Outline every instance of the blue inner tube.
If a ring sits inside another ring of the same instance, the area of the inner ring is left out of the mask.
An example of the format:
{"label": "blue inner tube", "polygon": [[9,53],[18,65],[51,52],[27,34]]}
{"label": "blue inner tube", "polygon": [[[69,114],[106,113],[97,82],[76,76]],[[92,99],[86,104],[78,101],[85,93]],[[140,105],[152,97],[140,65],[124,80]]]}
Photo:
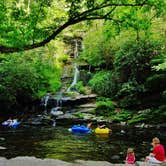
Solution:
{"label": "blue inner tube", "polygon": [[77,125],[75,125],[71,128],[72,132],[77,133],[89,133],[92,131],[90,129],[83,125],[79,126]]}
{"label": "blue inner tube", "polygon": [[17,128],[20,124],[20,122],[16,122],[12,123],[12,122],[9,123],[6,121],[2,123],[2,126],[10,127]]}
{"label": "blue inner tube", "polygon": [[11,127],[15,128],[19,126],[20,122],[17,122],[9,124],[9,127]]}

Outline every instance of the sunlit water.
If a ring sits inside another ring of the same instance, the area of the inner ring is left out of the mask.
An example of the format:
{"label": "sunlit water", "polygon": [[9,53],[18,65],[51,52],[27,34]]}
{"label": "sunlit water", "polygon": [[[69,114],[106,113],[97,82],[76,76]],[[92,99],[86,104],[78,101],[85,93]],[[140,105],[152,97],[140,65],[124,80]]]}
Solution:
{"label": "sunlit water", "polygon": [[72,133],[68,131],[69,126],[45,127],[27,127],[23,126],[17,129],[0,128],[0,146],[7,148],[5,149],[0,149],[0,157],[12,158],[18,156],[34,156],[40,158],[49,158],[58,159],[71,162],[78,159],[85,160],[101,160],[108,161],[114,163],[122,163],[125,158],[126,152],[127,147],[133,147],[135,150],[137,160],[140,160],[150,152],[150,141],[154,136],[158,136],[161,140],[164,145],[166,145],[166,130],[148,129],[128,128],[116,127],[112,127],[112,132],[110,135],[100,136],[93,133],[80,135]]}

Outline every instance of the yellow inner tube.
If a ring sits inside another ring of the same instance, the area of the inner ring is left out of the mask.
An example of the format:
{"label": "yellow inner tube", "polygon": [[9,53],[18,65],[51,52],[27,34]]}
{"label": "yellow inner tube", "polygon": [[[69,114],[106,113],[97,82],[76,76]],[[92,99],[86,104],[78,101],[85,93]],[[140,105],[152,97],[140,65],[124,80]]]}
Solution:
{"label": "yellow inner tube", "polygon": [[112,131],[108,128],[96,128],[95,131],[96,134],[109,134],[110,131]]}

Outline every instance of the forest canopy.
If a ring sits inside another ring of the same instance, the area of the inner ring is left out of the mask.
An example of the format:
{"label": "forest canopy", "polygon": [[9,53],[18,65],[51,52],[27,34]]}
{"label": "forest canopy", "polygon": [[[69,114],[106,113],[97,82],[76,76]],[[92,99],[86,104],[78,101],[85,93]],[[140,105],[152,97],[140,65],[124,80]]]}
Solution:
{"label": "forest canopy", "polygon": [[[156,123],[159,116],[160,122],[165,122],[165,107],[166,91],[165,87],[166,77],[166,50],[165,46],[166,40],[166,27],[165,23],[166,17],[166,2],[163,0],[57,0],[1,0],[0,5],[0,95],[0,105],[3,112],[16,110],[25,111],[35,109],[35,105],[46,96],[51,95],[55,96],[63,90],[65,94],[72,81],[75,77],[74,69],[76,69],[76,62],[79,67],[80,73],[78,81],[71,87],[79,94],[83,95],[93,93],[98,94],[97,107],[93,112],[98,116],[108,116],[116,121],[125,121],[130,119],[132,124],[133,123],[150,121]],[[67,95],[74,97],[73,91]],[[65,78],[69,79],[64,83]],[[141,115],[136,113],[141,111]]]}
{"label": "forest canopy", "polygon": [[32,49],[40,47],[45,45],[56,37],[65,29],[72,25],[85,21],[97,20],[101,19],[108,20],[113,24],[116,24],[119,30],[121,29],[121,26],[132,27],[137,30],[142,29],[147,29],[153,19],[154,18],[159,17],[164,14],[166,5],[164,1],[165,0],[100,0],[38,0],[2,0],[0,3],[0,30],[1,34],[0,41],[0,53],[9,53]]}

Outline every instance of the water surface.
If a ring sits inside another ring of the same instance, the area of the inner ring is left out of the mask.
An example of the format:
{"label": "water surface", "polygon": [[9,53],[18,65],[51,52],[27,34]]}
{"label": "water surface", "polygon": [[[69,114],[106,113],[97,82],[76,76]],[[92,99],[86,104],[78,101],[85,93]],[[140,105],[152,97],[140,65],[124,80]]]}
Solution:
{"label": "water surface", "polygon": [[108,161],[114,163],[122,163],[125,158],[127,148],[132,147],[135,149],[136,159],[139,160],[143,159],[150,151],[150,145],[151,139],[155,136],[159,137],[164,145],[166,145],[166,131],[161,129],[145,129],[122,127],[112,127],[112,132],[110,135],[100,136],[93,133],[80,135],[71,133],[67,129],[71,126],[43,127],[22,126],[17,129],[0,128],[0,146],[6,147],[6,149],[0,149],[0,157],[13,158],[19,156],[34,156],[40,158],[49,158],[58,159],[71,162],[78,159],[85,160],[101,160]]}

